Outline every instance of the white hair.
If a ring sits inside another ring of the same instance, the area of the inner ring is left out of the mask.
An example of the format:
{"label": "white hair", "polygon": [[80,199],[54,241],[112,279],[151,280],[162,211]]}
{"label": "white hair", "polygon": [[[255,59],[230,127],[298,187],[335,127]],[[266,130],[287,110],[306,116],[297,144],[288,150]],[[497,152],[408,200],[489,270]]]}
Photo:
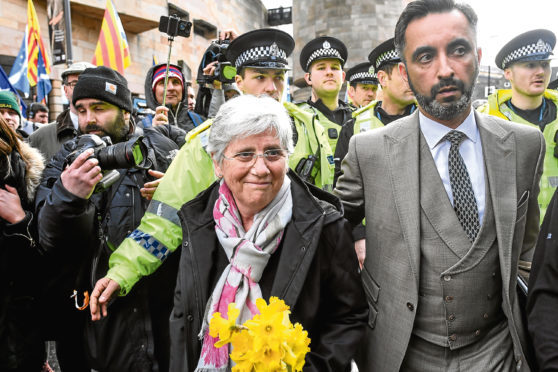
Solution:
{"label": "white hair", "polygon": [[268,96],[241,95],[228,101],[221,106],[212,124],[208,142],[207,151],[213,155],[216,161],[220,164],[223,158],[224,151],[231,141],[238,139],[260,134],[270,131],[274,131],[280,142],[282,148],[286,150],[290,155],[293,151],[293,131],[290,117],[283,105],[272,98]]}

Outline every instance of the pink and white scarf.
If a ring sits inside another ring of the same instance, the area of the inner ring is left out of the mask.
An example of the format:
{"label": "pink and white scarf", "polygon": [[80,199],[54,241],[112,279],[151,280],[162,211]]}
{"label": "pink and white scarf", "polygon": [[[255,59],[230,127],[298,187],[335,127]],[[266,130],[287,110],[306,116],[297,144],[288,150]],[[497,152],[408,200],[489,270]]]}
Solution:
{"label": "pink and white scarf", "polygon": [[217,348],[213,345],[218,339],[210,336],[208,332],[208,326],[213,313],[219,312],[226,318],[229,303],[234,302],[240,310],[240,314],[237,320],[237,324],[242,324],[259,312],[255,305],[256,299],[263,297],[258,284],[270,257],[278,248],[286,225],[290,222],[292,215],[292,198],[289,178],[285,175],[282,187],[271,203],[254,216],[253,224],[246,233],[232,194],[226,183],[222,179],[219,190],[219,196],[214,207],[213,214],[216,225],[215,230],[220,243],[227,255],[229,262],[218,281],[212,294],[208,301],[199,337],[203,340],[202,349],[196,372],[208,372],[225,371],[231,367],[228,347]]}

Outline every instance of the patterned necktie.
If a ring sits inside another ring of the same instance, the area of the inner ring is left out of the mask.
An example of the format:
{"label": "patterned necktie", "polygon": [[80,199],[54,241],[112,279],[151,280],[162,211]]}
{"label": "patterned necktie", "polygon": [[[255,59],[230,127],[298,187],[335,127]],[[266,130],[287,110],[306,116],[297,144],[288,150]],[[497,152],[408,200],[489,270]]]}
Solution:
{"label": "patterned necktie", "polygon": [[477,204],[473,190],[471,181],[466,166],[462,157],[459,152],[460,143],[466,138],[465,134],[456,130],[452,130],[443,137],[451,143],[448,159],[450,183],[453,195],[454,209],[460,222],[471,242],[475,240],[480,228],[479,218]]}

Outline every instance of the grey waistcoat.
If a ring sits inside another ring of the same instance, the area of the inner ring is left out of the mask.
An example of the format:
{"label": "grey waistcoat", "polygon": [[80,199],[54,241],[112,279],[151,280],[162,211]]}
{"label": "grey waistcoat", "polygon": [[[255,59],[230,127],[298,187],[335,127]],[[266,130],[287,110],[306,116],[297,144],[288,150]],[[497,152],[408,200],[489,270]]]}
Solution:
{"label": "grey waistcoat", "polygon": [[[458,220],[445,190],[428,146],[421,135],[420,165],[421,169],[420,191],[421,205],[421,250],[419,299],[413,333],[425,340],[440,346],[446,346],[453,350],[474,343],[490,329],[505,319],[501,306],[502,300],[502,286],[494,217],[487,176],[486,179],[486,205],[481,229],[476,239],[472,245]],[[441,229],[441,220],[454,219],[449,228]]]}

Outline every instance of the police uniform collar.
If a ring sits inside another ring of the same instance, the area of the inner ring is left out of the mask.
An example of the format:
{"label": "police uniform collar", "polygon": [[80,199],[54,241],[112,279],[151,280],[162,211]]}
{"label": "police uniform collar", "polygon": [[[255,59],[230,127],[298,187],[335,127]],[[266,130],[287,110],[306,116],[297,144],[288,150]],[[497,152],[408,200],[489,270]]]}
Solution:
{"label": "police uniform collar", "polygon": [[231,42],[226,53],[226,57],[237,69],[245,67],[288,70],[288,57],[292,52],[294,48],[294,40],[290,35],[283,31],[274,29],[258,29],[241,35]]}
{"label": "police uniform collar", "polygon": [[508,67],[515,62],[532,61],[549,60],[556,43],[556,37],[553,32],[543,29],[537,29],[520,34],[507,43],[498,53],[495,60],[496,64],[499,68],[504,69]]}
{"label": "police uniform collar", "polygon": [[303,48],[300,55],[300,62],[302,69],[307,73],[311,64],[317,60],[326,59],[338,59],[343,67],[348,57],[348,52],[344,43],[338,39],[328,36],[322,36],[308,42]]}
{"label": "police uniform collar", "polygon": [[402,61],[395,47],[394,38],[385,41],[372,50],[368,57],[369,61],[374,67],[376,73],[383,66],[390,63],[397,63]]}

